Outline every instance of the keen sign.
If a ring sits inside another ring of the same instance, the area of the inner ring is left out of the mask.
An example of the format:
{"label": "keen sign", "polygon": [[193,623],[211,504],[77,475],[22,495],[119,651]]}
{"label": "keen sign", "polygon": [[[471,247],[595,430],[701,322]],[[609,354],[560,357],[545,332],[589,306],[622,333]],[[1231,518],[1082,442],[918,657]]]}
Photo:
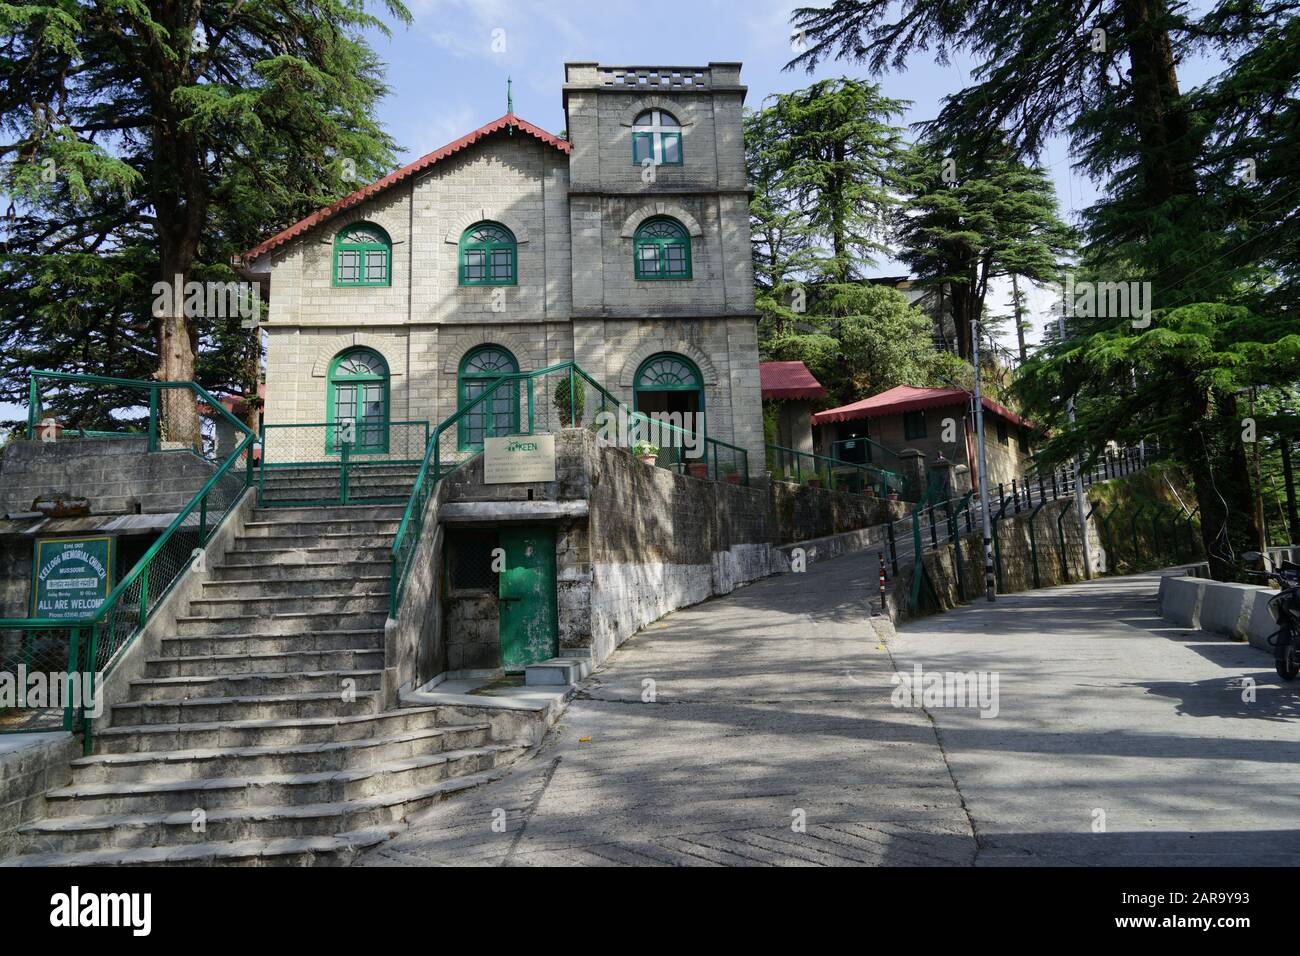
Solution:
{"label": "keen sign", "polygon": [[556,480],[554,435],[531,435],[493,438],[486,438],[484,452],[484,481],[489,484],[531,482],[550,482]]}

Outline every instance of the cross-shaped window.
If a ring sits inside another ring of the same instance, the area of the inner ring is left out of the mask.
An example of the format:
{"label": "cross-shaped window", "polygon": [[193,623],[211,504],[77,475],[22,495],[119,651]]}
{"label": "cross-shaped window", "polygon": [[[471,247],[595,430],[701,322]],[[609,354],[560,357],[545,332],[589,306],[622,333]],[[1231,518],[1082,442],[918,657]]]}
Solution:
{"label": "cross-shaped window", "polygon": [[635,120],[633,126],[633,160],[635,165],[682,165],[683,159],[682,155],[681,126],[672,114],[664,110],[654,109],[641,113]]}

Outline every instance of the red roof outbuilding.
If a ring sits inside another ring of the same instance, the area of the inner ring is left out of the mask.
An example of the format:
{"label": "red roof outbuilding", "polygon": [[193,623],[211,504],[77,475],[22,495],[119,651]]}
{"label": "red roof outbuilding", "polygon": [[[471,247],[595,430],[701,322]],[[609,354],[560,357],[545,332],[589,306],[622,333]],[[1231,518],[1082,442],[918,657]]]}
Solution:
{"label": "red roof outbuilding", "polygon": [[760,362],[761,399],[818,399],[826,396],[827,390],[816,379],[801,361]]}
{"label": "red roof outbuilding", "polygon": [[[958,388],[946,389],[927,388],[900,385],[874,396],[850,404],[820,412],[812,416],[812,425],[819,425],[893,415],[930,408],[969,404],[970,393]],[[1017,425],[1033,428],[1032,423],[987,397],[982,397],[982,403],[985,409]]]}

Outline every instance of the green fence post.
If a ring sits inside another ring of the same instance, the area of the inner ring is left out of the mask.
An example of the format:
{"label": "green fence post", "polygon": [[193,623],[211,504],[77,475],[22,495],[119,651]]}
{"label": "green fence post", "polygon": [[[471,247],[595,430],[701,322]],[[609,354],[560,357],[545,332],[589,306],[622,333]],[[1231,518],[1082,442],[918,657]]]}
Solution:
{"label": "green fence post", "polygon": [[347,441],[341,441],[340,470],[340,501],[343,505],[348,503],[348,492],[349,450],[352,444]]}
{"label": "green fence post", "polygon": [[[96,682],[97,671],[96,669],[99,625],[92,623],[89,629],[89,644],[86,651],[85,673],[88,674],[93,693],[97,697],[105,692],[103,687]],[[93,701],[83,699],[83,753],[86,757],[91,755],[93,751]]]}
{"label": "green fence post", "polygon": [[[81,628],[70,628],[68,649],[67,670],[69,685],[78,678],[80,670],[80,646]],[[73,693],[69,692],[67,699],[65,703],[63,729],[69,733],[74,729],[73,712]]]}
{"label": "green fence post", "polygon": [[38,380],[36,374],[32,373],[30,377],[29,386],[28,440],[34,440],[36,436],[36,426],[39,421],[40,411],[40,400]]}
{"label": "green fence post", "polygon": [[148,435],[148,450],[152,452],[157,451],[159,446],[159,386],[150,386],[150,413]]}
{"label": "green fence post", "polygon": [[1029,530],[1031,542],[1031,554],[1034,588],[1040,588],[1040,576],[1038,564],[1038,556],[1036,540],[1036,531],[1035,522],[1037,514],[1045,507],[1049,500],[1044,497],[1040,496],[1039,504],[1031,512],[1029,516]]}
{"label": "green fence post", "polygon": [[995,567],[997,590],[1001,592],[1004,588],[1000,544],[999,523],[1004,516],[1007,505],[1012,499],[1010,495],[1001,499],[998,514],[991,519],[991,529],[995,559]]}
{"label": "green fence post", "polygon": [[149,571],[150,567],[147,563],[142,569],[139,579],[140,583],[140,602],[138,616],[138,622],[141,627],[145,624],[148,612]]}
{"label": "green fence post", "polygon": [[576,404],[574,371],[571,365],[568,370],[569,400],[569,427],[576,427]]}
{"label": "green fence post", "polygon": [[1060,559],[1063,583],[1070,581],[1067,558],[1065,534],[1062,521],[1073,505],[1073,499],[1067,499],[1058,516],[1057,520],[1058,538],[1060,550]]}
{"label": "green fence post", "polygon": [[199,548],[203,547],[206,541],[207,527],[207,501],[208,495],[204,494],[200,499],[199,512],[199,532],[198,536]]}
{"label": "green fence post", "polygon": [[1139,517],[1145,509],[1147,503],[1141,502],[1131,518],[1131,534],[1134,553],[1134,570],[1136,570],[1141,564],[1137,525]]}

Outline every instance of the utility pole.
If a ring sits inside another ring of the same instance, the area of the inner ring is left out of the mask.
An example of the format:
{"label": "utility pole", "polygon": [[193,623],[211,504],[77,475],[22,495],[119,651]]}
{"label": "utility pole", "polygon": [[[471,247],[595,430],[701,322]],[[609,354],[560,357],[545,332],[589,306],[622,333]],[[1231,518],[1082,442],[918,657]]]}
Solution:
{"label": "utility pole", "polygon": [[[1083,482],[1083,456],[1081,452],[1076,454],[1074,490],[1075,506],[1080,528],[1084,579],[1089,580],[1092,572],[1090,546],[1088,538],[1087,511],[1085,507],[1086,500]],[[1058,330],[1062,343],[1066,338],[1065,315],[1064,309],[1058,317]],[[1073,397],[1069,397],[1067,405],[1068,416],[1071,423],[1075,422],[1075,403]]]}
{"label": "utility pole", "polygon": [[974,411],[977,435],[979,466],[978,482],[981,508],[986,590],[986,599],[990,602],[995,602],[995,583],[990,508],[988,493],[983,407],[981,393],[981,371],[979,351],[978,319],[971,321],[971,352],[974,369]]}

